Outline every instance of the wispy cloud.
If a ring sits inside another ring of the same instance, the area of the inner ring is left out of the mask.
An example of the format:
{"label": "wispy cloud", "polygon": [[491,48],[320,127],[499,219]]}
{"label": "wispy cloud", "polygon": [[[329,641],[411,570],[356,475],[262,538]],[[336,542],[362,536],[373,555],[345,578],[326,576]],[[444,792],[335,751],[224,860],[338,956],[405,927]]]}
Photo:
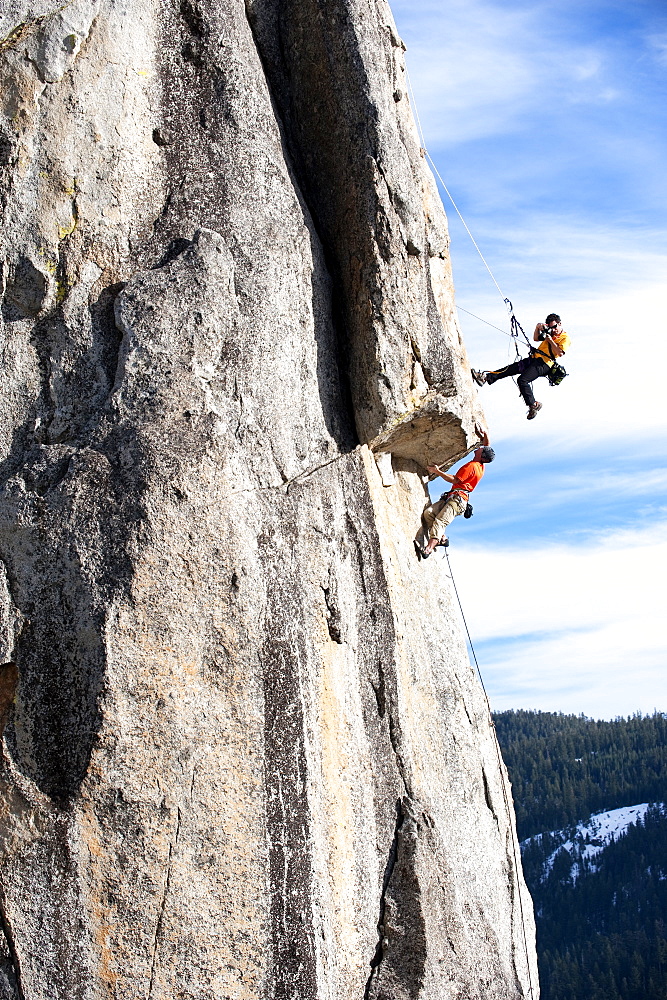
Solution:
{"label": "wispy cloud", "polygon": [[552,4],[453,0],[445,6],[417,0],[394,0],[393,7],[408,44],[407,60],[428,145],[463,200],[469,197],[483,210],[508,206],[519,210],[532,200],[539,210],[554,202],[562,210],[564,192],[573,209],[600,221],[633,199],[650,209],[665,202],[664,78],[657,69],[663,56],[665,33],[654,28],[667,24],[662,3],[652,0],[620,9],[604,0]]}
{"label": "wispy cloud", "polygon": [[526,707],[616,715],[639,709],[649,711],[665,705],[664,569],[667,559],[667,519],[646,529],[627,531],[575,547],[545,543],[525,552],[506,547],[466,547],[465,558],[451,557],[452,566],[484,673],[489,677],[495,707]]}
{"label": "wispy cloud", "polygon": [[[466,3],[456,0],[449,4],[445,16],[441,4],[421,3],[418,10],[410,6],[410,0],[400,0],[392,4],[397,17],[404,14],[409,68],[423,121],[427,126],[427,142],[437,145],[441,141],[454,142],[465,141],[509,127],[507,108],[512,108],[511,117],[518,115],[526,102],[533,103],[535,73],[524,53],[533,32],[528,25],[534,18],[518,9],[507,9],[483,2]],[[501,121],[498,114],[500,106],[505,110]]]}
{"label": "wispy cloud", "polygon": [[401,23],[405,25],[409,67],[423,119],[427,124],[427,142],[447,146],[518,129],[527,115],[558,112],[567,104],[595,104],[623,98],[623,61],[617,47],[601,40],[595,44],[579,41],[573,33],[571,12],[575,4],[554,5],[493,3],[488,0],[452,0],[444,10],[442,4],[414,3],[409,0],[399,0],[392,5]]}
{"label": "wispy cloud", "polygon": [[[664,281],[667,256],[667,233],[660,227],[652,228],[620,213],[617,219],[604,223],[574,215],[566,202],[558,212],[543,208],[540,212],[526,213],[519,219],[509,213],[483,217],[473,207],[466,219],[482,244],[484,254],[500,281],[501,287],[518,285],[528,290],[548,284],[573,298],[594,299],[610,295],[632,293],[636,288]],[[473,291],[477,294],[494,293],[493,285],[488,282],[467,234],[460,229],[457,220],[451,219],[451,225],[457,245],[460,276],[458,298]]]}
{"label": "wispy cloud", "polygon": [[660,65],[667,68],[667,31],[660,33],[648,35],[646,41],[650,52]]}

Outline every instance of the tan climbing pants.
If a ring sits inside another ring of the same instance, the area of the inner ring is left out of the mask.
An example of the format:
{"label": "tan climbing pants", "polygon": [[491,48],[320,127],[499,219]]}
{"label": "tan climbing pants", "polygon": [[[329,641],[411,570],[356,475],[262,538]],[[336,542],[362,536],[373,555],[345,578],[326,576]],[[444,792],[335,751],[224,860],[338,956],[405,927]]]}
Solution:
{"label": "tan climbing pants", "polygon": [[455,494],[449,498],[427,506],[424,510],[422,516],[429,529],[428,537],[442,539],[446,534],[446,529],[456,516],[463,514],[467,505],[467,499],[457,494]]}

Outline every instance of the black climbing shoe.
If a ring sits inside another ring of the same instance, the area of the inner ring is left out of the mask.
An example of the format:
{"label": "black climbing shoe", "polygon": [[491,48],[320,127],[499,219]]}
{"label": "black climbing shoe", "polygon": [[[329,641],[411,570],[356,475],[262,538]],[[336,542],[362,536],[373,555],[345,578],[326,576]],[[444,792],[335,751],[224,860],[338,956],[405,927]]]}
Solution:
{"label": "black climbing shoe", "polygon": [[443,540],[438,542],[436,547],[442,547],[447,548],[449,545],[449,540],[450,539],[446,538]]}
{"label": "black climbing shoe", "polygon": [[542,407],[542,403],[535,401],[529,408],[527,415],[527,419],[530,420],[534,419],[536,415]]}
{"label": "black climbing shoe", "polygon": [[471,369],[471,373],[472,377],[476,384],[480,386],[484,385],[487,381],[487,377],[485,373],[477,370]]}
{"label": "black climbing shoe", "polygon": [[415,538],[413,543],[417,556],[420,561],[427,558],[429,554],[425,554],[424,548],[420,544]]}

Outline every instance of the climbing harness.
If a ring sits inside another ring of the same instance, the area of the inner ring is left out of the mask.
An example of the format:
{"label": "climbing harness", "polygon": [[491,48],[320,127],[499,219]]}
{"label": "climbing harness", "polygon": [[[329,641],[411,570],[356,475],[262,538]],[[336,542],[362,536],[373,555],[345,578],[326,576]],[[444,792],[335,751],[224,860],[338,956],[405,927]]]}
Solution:
{"label": "climbing harness", "polygon": [[523,942],[525,953],[530,995],[531,1000],[535,1000],[530,959],[528,949],[525,925],[525,919],[519,875],[521,869],[520,856],[515,828],[511,821],[511,810],[504,764],[494,721],[492,715],[490,702],[470,634],[451,566],[448,547],[444,547],[447,560],[449,573],[464,625],[468,641],[487,706],[488,722],[492,731],[497,758],[505,807],[509,820],[517,895],[519,907]]}
{"label": "climbing harness", "polygon": [[463,517],[467,519],[471,518],[473,515],[473,507],[468,500],[469,492],[460,489],[452,489],[442,494],[437,502],[440,503],[445,502],[451,498],[456,497],[467,503],[463,513]]}
{"label": "climbing harness", "polygon": [[[549,368],[547,375],[548,381],[551,386],[556,386],[561,384],[564,379],[568,374],[564,367],[558,363],[551,346],[547,340],[546,344],[552,364]],[[539,356],[542,352],[532,349],[535,356]]]}

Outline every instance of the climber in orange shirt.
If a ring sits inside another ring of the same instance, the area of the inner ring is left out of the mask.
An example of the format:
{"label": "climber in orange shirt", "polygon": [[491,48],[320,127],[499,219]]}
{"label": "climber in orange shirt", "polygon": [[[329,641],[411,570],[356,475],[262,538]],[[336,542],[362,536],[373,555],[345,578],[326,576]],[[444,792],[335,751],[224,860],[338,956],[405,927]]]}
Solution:
{"label": "climber in orange shirt", "polygon": [[484,475],[484,465],[492,462],[495,456],[494,450],[490,447],[488,435],[478,424],[474,427],[482,444],[475,451],[472,459],[463,465],[452,475],[445,472],[437,465],[431,465],[426,468],[430,474],[440,476],[453,487],[435,503],[429,503],[424,510],[422,516],[428,528],[428,543],[424,548],[416,538],[414,543],[419,559],[427,559],[438,544],[447,545],[446,529],[456,516],[465,513],[471,493]]}

